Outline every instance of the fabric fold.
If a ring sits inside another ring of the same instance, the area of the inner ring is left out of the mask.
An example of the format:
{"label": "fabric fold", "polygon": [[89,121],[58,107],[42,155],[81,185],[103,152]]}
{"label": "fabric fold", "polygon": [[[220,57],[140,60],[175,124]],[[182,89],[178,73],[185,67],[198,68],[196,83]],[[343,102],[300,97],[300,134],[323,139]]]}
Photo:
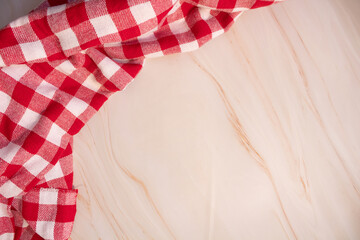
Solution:
{"label": "fabric fold", "polygon": [[[112,94],[124,90],[140,71],[146,58],[156,57],[194,50],[228,30],[243,11],[268,5],[278,2],[273,0],[77,0],[47,0],[27,15],[17,19],[0,30],[0,239],[67,239],[71,231],[76,210],[76,200],[77,190],[72,188],[73,175],[72,162],[72,147],[73,136],[78,133],[90,118],[96,113]],[[36,211],[29,211],[36,207]]]}
{"label": "fabric fold", "polygon": [[21,215],[16,218],[15,227],[15,233],[23,239],[31,239],[35,238],[50,239],[68,239],[70,236],[76,212],[76,202],[77,190],[58,189],[50,188],[34,188],[28,192],[25,196],[19,199],[14,199],[11,206],[14,216]]}

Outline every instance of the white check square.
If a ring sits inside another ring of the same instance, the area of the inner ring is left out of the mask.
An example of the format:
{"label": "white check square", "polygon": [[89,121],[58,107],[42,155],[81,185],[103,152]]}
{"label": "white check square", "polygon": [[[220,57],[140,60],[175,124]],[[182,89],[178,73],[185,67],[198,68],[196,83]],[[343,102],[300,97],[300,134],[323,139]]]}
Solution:
{"label": "white check square", "polygon": [[207,20],[213,17],[210,12],[213,10],[209,8],[199,8],[198,11],[200,15],[201,18],[206,21]]}
{"label": "white check square", "polygon": [[145,57],[152,58],[160,57],[164,56],[164,54],[160,49],[159,51],[150,53],[145,55],[147,56]]}
{"label": "white check square", "polygon": [[223,29],[213,32],[212,33],[212,39],[213,39],[219,36],[224,33],[224,30]]}
{"label": "white check square", "polygon": [[21,189],[10,180],[7,180],[0,188],[0,194],[6,198],[10,198],[19,195],[22,191],[22,189]]}
{"label": "white check square", "polygon": [[63,4],[61,5],[49,7],[47,9],[47,15],[50,15],[62,12],[63,11],[66,9],[66,4]]}
{"label": "white check square", "polygon": [[46,58],[47,56],[44,48],[40,40],[34,42],[24,43],[20,44],[23,54],[26,60],[26,61],[30,61],[38,59]]}
{"label": "white check square", "polygon": [[27,129],[32,130],[36,124],[37,124],[41,117],[41,115],[36,112],[35,112],[28,108],[26,108],[25,112],[22,117],[18,124],[23,127]]}
{"label": "white check square", "polygon": [[138,24],[140,24],[154,18],[156,18],[156,14],[150,2],[146,2],[144,3],[143,3],[133,6],[130,7],[130,10],[133,16],[137,23]]}
{"label": "white check square", "polygon": [[63,137],[66,133],[67,132],[57,125],[58,124],[53,123],[48,134],[46,138],[46,140],[58,146],[62,145],[61,144],[62,135]]}
{"label": "white check square", "polygon": [[4,67],[5,65],[5,64],[0,54],[0,67]]}
{"label": "white check square", "polygon": [[94,28],[98,37],[102,37],[108,35],[119,32],[116,26],[113,21],[109,15],[105,15],[96,18],[90,19],[90,21]]}
{"label": "white check square", "polygon": [[60,162],[59,160],[52,169],[44,175],[45,180],[48,181],[59,178],[64,176],[64,174],[61,167]]}
{"label": "white check square", "polygon": [[20,146],[11,142],[9,142],[7,146],[0,149],[0,158],[4,160],[5,162],[10,163],[13,159],[20,148]]}
{"label": "white check square", "polygon": [[120,68],[120,66],[114,62],[114,61],[107,57],[105,57],[98,65],[103,75],[108,79],[110,79]]}
{"label": "white check square", "polygon": [[11,27],[16,28],[14,27],[19,27],[29,23],[29,19],[27,15],[25,16],[20,17],[13,21],[9,24],[10,26]]}
{"label": "white check square", "polygon": [[169,27],[172,33],[175,34],[179,34],[184,33],[189,31],[190,29],[188,25],[185,20],[186,19],[182,19],[169,23]]}
{"label": "white check square", "polygon": [[49,165],[49,162],[44,159],[40,156],[38,155],[34,155],[23,165],[32,175],[36,176]]}
{"label": "white check square", "polygon": [[59,38],[59,39],[61,46],[63,50],[68,50],[79,46],[79,43],[77,38],[75,34],[71,28],[69,28],[67,29],[54,34]]}
{"label": "white check square", "polygon": [[59,191],[55,190],[42,189],[41,191],[40,189],[39,204],[52,204],[56,205],[57,203],[58,196],[58,192]]}
{"label": "white check square", "polygon": [[12,213],[11,215],[10,211],[8,211],[8,206],[10,205],[6,204],[0,203],[0,218],[3,217],[12,217]]}
{"label": "white check square", "polygon": [[0,112],[4,114],[7,109],[11,101],[11,97],[7,94],[1,91],[0,92]]}
{"label": "white check square", "polygon": [[20,65],[13,65],[2,68],[1,70],[8,75],[14,79],[18,81],[31,69],[29,67],[23,64]]}
{"label": "white check square", "polygon": [[73,97],[66,106],[66,109],[70,111],[73,115],[77,117],[85,111],[88,106],[89,105],[85,102],[75,97]]}
{"label": "white check square", "polygon": [[101,87],[103,85],[98,82],[93,74],[90,74],[82,84],[84,86],[91,90],[95,91],[96,93]]}
{"label": "white check square", "polygon": [[76,70],[76,69],[72,63],[68,60],[65,61],[58,65],[55,69],[57,69],[57,70],[62,72],[68,75],[69,75]]}
{"label": "white check square", "polygon": [[43,80],[38,87],[37,86],[36,92],[50,99],[52,99],[57,89],[55,86],[49,83],[44,80]]}
{"label": "white check square", "polygon": [[8,240],[16,239],[15,238],[15,234],[13,233],[4,233],[1,235],[1,239]]}
{"label": "white check square", "polygon": [[54,239],[54,236],[55,222],[41,221],[36,221],[36,231],[37,233],[41,233],[41,237],[43,237],[45,239]]}
{"label": "white check square", "polygon": [[181,51],[183,52],[187,52],[192,51],[200,47],[199,46],[199,45],[197,41],[195,40],[193,41],[192,41],[188,43],[180,44]]}
{"label": "white check square", "polygon": [[22,227],[23,228],[25,228],[29,225],[27,221],[25,220],[23,220]]}

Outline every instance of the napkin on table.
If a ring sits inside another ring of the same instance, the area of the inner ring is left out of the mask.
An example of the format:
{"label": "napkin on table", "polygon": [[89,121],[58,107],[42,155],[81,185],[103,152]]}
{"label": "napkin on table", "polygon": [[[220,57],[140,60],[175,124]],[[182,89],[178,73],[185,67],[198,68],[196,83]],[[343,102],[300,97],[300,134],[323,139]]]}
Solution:
{"label": "napkin on table", "polygon": [[138,74],[145,58],[154,57],[195,50],[210,40],[227,31],[241,13],[246,10],[270,5],[278,1],[272,0],[47,0],[27,15],[19,18],[0,30],[0,234],[0,239],[68,239],[72,230],[76,209],[77,190],[72,188],[73,175],[72,158],[73,137],[113,93],[123,90]]}

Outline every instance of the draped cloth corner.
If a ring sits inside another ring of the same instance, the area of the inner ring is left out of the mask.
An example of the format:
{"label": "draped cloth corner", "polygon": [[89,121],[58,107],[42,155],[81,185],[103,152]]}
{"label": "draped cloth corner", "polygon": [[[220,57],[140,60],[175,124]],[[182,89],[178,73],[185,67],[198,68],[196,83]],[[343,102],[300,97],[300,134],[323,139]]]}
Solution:
{"label": "draped cloth corner", "polygon": [[247,10],[267,6],[275,3],[279,0],[86,0],[47,0],[28,14],[13,21],[0,30],[0,239],[53,239],[62,240],[70,238],[76,212],[76,198],[78,191],[73,188],[73,161],[72,157],[73,137],[101,107],[111,95],[126,88],[140,72],[145,59],[194,50],[227,31],[241,13]]}

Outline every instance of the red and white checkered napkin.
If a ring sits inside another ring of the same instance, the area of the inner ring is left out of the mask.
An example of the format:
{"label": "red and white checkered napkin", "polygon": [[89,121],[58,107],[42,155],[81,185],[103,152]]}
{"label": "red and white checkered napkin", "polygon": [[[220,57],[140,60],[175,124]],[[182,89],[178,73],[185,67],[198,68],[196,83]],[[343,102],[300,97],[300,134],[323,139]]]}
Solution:
{"label": "red and white checkered napkin", "polygon": [[197,49],[205,43],[226,31],[242,11],[272,4],[273,0],[69,0],[48,0],[27,15],[12,22],[0,31],[0,222],[0,239],[69,239],[76,211],[76,200],[77,190],[72,188],[73,175],[72,164],[72,138],[97,111],[112,94],[125,88],[139,72],[145,57],[154,57]]}

